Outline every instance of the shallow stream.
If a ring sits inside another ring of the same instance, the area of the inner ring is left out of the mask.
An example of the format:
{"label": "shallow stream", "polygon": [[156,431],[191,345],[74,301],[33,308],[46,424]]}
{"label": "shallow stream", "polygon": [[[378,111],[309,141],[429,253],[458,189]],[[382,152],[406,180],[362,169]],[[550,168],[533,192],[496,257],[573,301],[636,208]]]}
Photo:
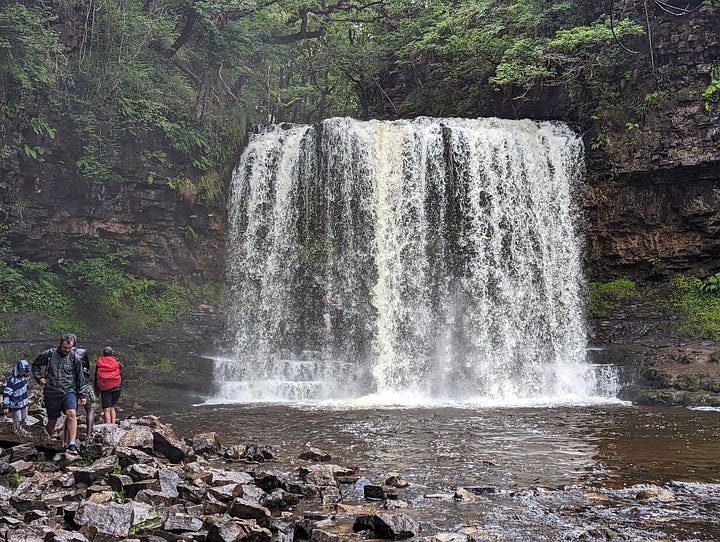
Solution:
{"label": "shallow stream", "polygon": [[[354,408],[240,404],[236,405],[201,405],[180,411],[156,412],[183,437],[204,431],[217,431],[225,445],[253,443],[272,452],[275,459],[256,468],[290,469],[304,462],[295,458],[310,445],[330,453],[333,464],[357,466],[359,474],[379,485],[393,472],[409,483],[409,487],[397,490],[399,499],[409,502],[408,512],[422,522],[424,534],[442,531],[468,532],[480,540],[720,540],[720,412],[677,408],[645,408],[621,404],[524,408]],[[479,496],[471,501],[453,498],[456,488],[471,485]],[[356,490],[349,486],[344,491],[349,498]]]}

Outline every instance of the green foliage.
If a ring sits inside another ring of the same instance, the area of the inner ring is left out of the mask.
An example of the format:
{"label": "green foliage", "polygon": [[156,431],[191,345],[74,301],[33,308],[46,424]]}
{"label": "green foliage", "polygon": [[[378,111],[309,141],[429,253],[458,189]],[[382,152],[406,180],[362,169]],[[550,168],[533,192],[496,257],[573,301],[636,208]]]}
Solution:
{"label": "green foliage", "polygon": [[[19,312],[44,319],[46,323],[42,327],[43,331],[57,335],[68,329],[83,330],[82,326],[75,316],[72,300],[65,292],[60,277],[49,269],[48,264],[23,260],[14,268],[4,262],[0,262],[0,291],[4,292],[0,298],[0,314],[8,317],[13,313]],[[12,332],[12,328],[6,324],[1,328],[6,336]]]}
{"label": "green foliage", "polygon": [[[117,99],[119,113],[125,130],[134,135],[144,132],[158,131],[164,135],[172,148],[183,153],[186,157],[191,158],[204,151],[208,144],[208,136],[188,120],[178,120],[176,111],[172,111],[168,104],[154,99],[121,97]],[[207,168],[213,163],[205,156],[201,156],[198,160],[204,160]],[[163,151],[144,151],[161,155]]]}
{"label": "green foliage", "polygon": [[699,212],[703,213],[711,209],[712,207],[705,199],[704,195],[700,194],[691,200],[690,203],[685,206],[685,210],[689,212]]}
{"label": "green foliage", "polygon": [[129,335],[150,329],[156,329],[185,315],[200,301],[218,302],[222,296],[220,287],[209,284],[193,288],[172,282],[165,282],[134,276],[126,270],[134,251],[117,243],[88,241],[78,243],[72,247],[79,257],[65,260],[57,270],[51,270],[46,263],[23,260],[15,267],[0,261],[0,336],[6,337],[13,334],[12,314],[22,314],[39,319],[43,331],[53,335],[58,335],[70,329],[82,334],[88,329],[101,330],[110,328],[122,335]]}
{"label": "green foliage", "polygon": [[195,242],[197,242],[198,238],[198,235],[196,231],[189,225],[185,225],[187,226],[181,226],[180,229],[184,236],[189,240]]}
{"label": "green foliage", "polygon": [[[219,205],[222,201],[224,186],[224,180],[218,173],[214,171],[200,177],[197,188],[199,197],[204,201],[212,205]],[[212,212],[211,216],[215,216]]]}
{"label": "green foliage", "polygon": [[[11,226],[7,224],[0,224],[0,255],[6,254],[8,252],[10,245],[10,241],[7,234],[11,231]],[[0,183],[0,189],[4,189],[3,183]],[[0,205],[0,211],[2,208]]]}
{"label": "green foliage", "polygon": [[156,510],[157,516],[153,517],[132,525],[129,530],[129,534],[135,534],[139,532],[148,527],[150,527],[162,520],[162,514]]}
{"label": "green foliage", "polygon": [[73,290],[84,292],[83,306],[78,310],[88,319],[106,326],[114,326],[122,333],[130,334],[146,328],[153,328],[187,313],[191,308],[189,301],[191,297],[186,289],[178,284],[161,282],[145,278],[139,278],[125,271],[131,252],[123,248],[106,247],[103,254],[65,262],[62,266],[66,274],[69,287]]}
{"label": "green foliage", "polygon": [[[75,163],[81,175],[92,182],[98,183],[119,182],[123,180],[120,174],[114,171],[111,165],[103,161],[96,156],[93,155],[81,156]],[[86,147],[90,152],[94,152],[92,148]]]}
{"label": "green foliage", "polygon": [[[634,72],[636,62],[615,45],[604,8],[588,0],[521,0],[464,2],[384,0],[380,2],[299,3],[295,0],[262,3],[199,1],[76,0],[71,9],[60,11],[61,2],[4,3],[0,10],[0,88],[10,88],[0,119],[12,119],[15,129],[29,139],[28,126],[39,141],[22,141],[17,147],[24,156],[41,162],[58,120],[73,120],[77,146],[82,152],[73,156],[79,175],[95,183],[120,182],[125,159],[119,150],[135,139],[150,162],[147,175],[149,184],[169,180],[188,201],[216,205],[223,203],[224,182],[252,124],[268,122],[313,122],[337,114],[357,117],[431,115],[473,116],[501,90],[515,99],[541,87],[563,85],[572,100],[593,111],[610,114],[618,102],[626,75]],[[613,27],[621,37],[642,34],[642,25],[619,17]],[[646,111],[663,98],[652,92],[638,107]],[[63,47],[57,29],[67,27],[77,30]]]}
{"label": "green foliage", "polygon": [[47,118],[42,115],[30,117],[29,123],[33,131],[37,135],[45,135],[51,139],[55,139],[56,129],[49,125]]}
{"label": "green foliage", "polygon": [[[668,302],[669,306],[681,312],[684,317],[677,320],[677,331],[686,336],[714,340],[720,340],[720,295],[717,294],[717,290],[707,290],[706,287],[710,284],[715,284],[720,278],[717,274],[705,280],[696,277],[682,276],[675,277],[673,281],[674,290]],[[711,283],[708,282],[710,278],[716,279]]]}
{"label": "green foliage", "polygon": [[33,92],[49,92],[54,88],[58,77],[62,75],[66,67],[65,48],[60,42],[55,26],[56,16],[42,3],[3,2],[0,6],[0,88],[5,87],[9,90],[8,94],[16,93],[21,97]]}
{"label": "green foliage", "polygon": [[88,455],[83,454],[80,458],[73,462],[73,466],[80,467],[86,467],[92,465],[95,461]]}
{"label": "green foliage", "polygon": [[11,472],[4,476],[5,484],[11,489],[15,489],[20,486],[21,478],[19,474],[15,472]]}
{"label": "green foliage", "polygon": [[26,158],[30,158],[36,161],[41,163],[45,161],[44,156],[48,150],[43,147],[39,146],[32,146],[28,144],[23,142],[22,140],[18,140],[19,145],[21,152]]}
{"label": "green foliage", "polygon": [[602,148],[605,144],[607,140],[607,134],[604,132],[600,132],[591,140],[590,145],[591,149],[598,149]]}
{"label": "green foliage", "polygon": [[589,285],[589,300],[588,313],[594,317],[601,317],[605,316],[615,309],[624,304],[632,301],[638,298],[639,294],[636,283],[626,278],[620,278],[612,281],[602,283],[598,282],[591,282]]}
{"label": "green foliage", "polygon": [[715,79],[713,78],[708,86],[703,90],[702,95],[705,104],[705,108],[709,111],[713,110],[716,105],[720,99],[720,79]]}
{"label": "green foliage", "polygon": [[720,294],[720,272],[700,281],[697,284],[701,292],[717,293]]}
{"label": "green foliage", "polygon": [[[556,31],[554,39],[550,42],[549,47],[552,50],[560,53],[569,54],[576,53],[583,48],[609,44],[614,40],[608,19],[604,16],[589,25],[582,25]],[[614,27],[617,34],[622,35],[639,35],[644,34],[644,30],[642,26],[636,22],[626,19],[622,19],[614,22]]]}
{"label": "green foliage", "polygon": [[670,93],[666,90],[657,90],[646,94],[634,107],[635,112],[640,115],[644,115],[653,110],[657,109],[666,102]]}
{"label": "green foliage", "polygon": [[144,371],[151,371],[154,373],[159,373],[168,374],[176,370],[173,366],[172,360],[166,357],[150,358],[143,354],[136,351],[133,355],[133,364],[136,369]]}
{"label": "green foliage", "polygon": [[705,107],[708,111],[712,111],[720,101],[720,60],[716,60],[713,64],[713,67],[711,71],[711,80],[707,87],[702,91],[702,97],[704,101]]}
{"label": "green foliage", "polygon": [[[549,86],[563,86],[573,102],[589,116],[593,110],[613,111],[621,97],[622,74],[633,74],[635,60],[616,45],[607,15],[595,5],[578,0],[548,3],[535,0],[510,0],[500,4],[485,1],[461,4],[448,9],[447,5],[437,2],[425,3],[425,8],[411,15],[393,31],[394,37],[401,34],[407,41],[388,53],[406,79],[414,81],[416,88],[398,109],[404,114],[439,114],[452,102],[452,115],[470,116],[498,90],[515,99],[532,98],[530,91]],[[629,19],[614,20],[615,31],[621,36],[638,35],[644,33],[643,26]]]}
{"label": "green foliage", "polygon": [[166,181],[169,187],[175,190],[187,201],[194,203],[196,202],[198,194],[198,189],[194,182],[186,176],[180,176],[175,178],[171,178]]}
{"label": "green foliage", "polygon": [[533,85],[540,79],[554,76],[554,71],[543,62],[542,54],[550,41],[545,39],[521,38],[515,40],[505,51],[500,62],[496,67],[494,76],[490,78],[490,82],[499,85],[516,85],[526,88]]}

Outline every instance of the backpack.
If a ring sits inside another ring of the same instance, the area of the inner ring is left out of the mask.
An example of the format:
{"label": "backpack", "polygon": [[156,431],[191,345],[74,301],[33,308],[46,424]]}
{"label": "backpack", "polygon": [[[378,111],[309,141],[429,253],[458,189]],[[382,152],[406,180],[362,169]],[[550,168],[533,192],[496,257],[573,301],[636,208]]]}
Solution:
{"label": "backpack", "polygon": [[102,356],[97,360],[96,379],[96,387],[101,391],[107,391],[119,387],[121,383],[121,374],[120,365],[114,357],[110,356]]}

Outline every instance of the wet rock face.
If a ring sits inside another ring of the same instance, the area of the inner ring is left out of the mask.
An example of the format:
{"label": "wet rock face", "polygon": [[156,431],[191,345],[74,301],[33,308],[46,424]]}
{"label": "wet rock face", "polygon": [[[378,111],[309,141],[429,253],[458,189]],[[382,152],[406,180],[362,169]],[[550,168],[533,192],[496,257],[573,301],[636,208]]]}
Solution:
{"label": "wet rock face", "polygon": [[678,168],[633,175],[624,182],[609,182],[585,187],[583,204],[586,265],[591,279],[601,280],[608,277],[629,276],[639,279],[667,277],[686,272],[704,276],[720,267],[720,239],[717,235],[720,227],[720,185],[718,181],[719,167]]}
{"label": "wet rock face", "polygon": [[[94,182],[79,176],[74,162],[82,156],[82,149],[76,146],[71,126],[60,119],[51,119],[58,131],[57,139],[38,142],[48,149],[44,162],[40,163],[17,154],[0,158],[0,175],[8,186],[0,194],[6,213],[5,222],[11,226],[8,237],[12,247],[11,258],[40,261],[55,265],[63,259],[83,256],[71,247],[76,241],[92,239],[110,240],[135,249],[130,270],[140,276],[167,280],[179,275],[197,276],[221,281],[223,273],[224,243],[223,227],[213,211],[198,202],[192,202],[161,180],[148,181],[149,172],[159,169],[147,163],[141,153],[144,148],[153,148],[152,143],[139,140],[128,141],[126,147],[121,149],[122,159],[119,164],[120,179],[116,182]],[[167,170],[167,178],[177,175]]]}
{"label": "wet rock face", "polygon": [[619,398],[641,405],[693,405],[720,406],[720,343],[709,340],[688,339],[677,335],[674,329],[675,317],[656,300],[632,301],[617,308],[604,317],[591,320],[590,340],[593,348],[589,353],[589,362],[613,365],[618,368],[621,387]]}
{"label": "wet rock face", "polygon": [[[603,280],[625,275],[636,279],[663,278],[685,272],[704,276],[720,268],[720,241],[717,234],[720,223],[720,106],[708,106],[701,93],[711,82],[713,64],[720,55],[720,29],[717,24],[717,14],[710,10],[702,10],[686,17],[674,17],[657,12],[651,13],[651,27],[654,49],[655,73],[647,65],[648,60],[638,60],[638,71],[624,90],[646,103],[646,107],[634,107],[629,103],[618,107],[608,116],[605,127],[591,126],[591,130],[603,130],[601,145],[596,134],[587,139],[588,181],[583,187],[580,204],[585,218],[586,266],[591,280]],[[625,5],[632,15],[644,12],[640,2]],[[648,38],[644,37],[635,47],[646,51]]]}

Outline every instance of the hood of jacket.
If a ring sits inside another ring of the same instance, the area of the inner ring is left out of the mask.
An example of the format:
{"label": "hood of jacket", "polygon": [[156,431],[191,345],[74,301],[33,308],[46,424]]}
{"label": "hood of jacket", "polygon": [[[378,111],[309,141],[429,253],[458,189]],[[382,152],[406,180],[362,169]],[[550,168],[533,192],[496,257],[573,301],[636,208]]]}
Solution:
{"label": "hood of jacket", "polygon": [[22,372],[30,372],[30,365],[27,360],[21,359],[16,364],[13,370],[13,375],[17,377]]}

